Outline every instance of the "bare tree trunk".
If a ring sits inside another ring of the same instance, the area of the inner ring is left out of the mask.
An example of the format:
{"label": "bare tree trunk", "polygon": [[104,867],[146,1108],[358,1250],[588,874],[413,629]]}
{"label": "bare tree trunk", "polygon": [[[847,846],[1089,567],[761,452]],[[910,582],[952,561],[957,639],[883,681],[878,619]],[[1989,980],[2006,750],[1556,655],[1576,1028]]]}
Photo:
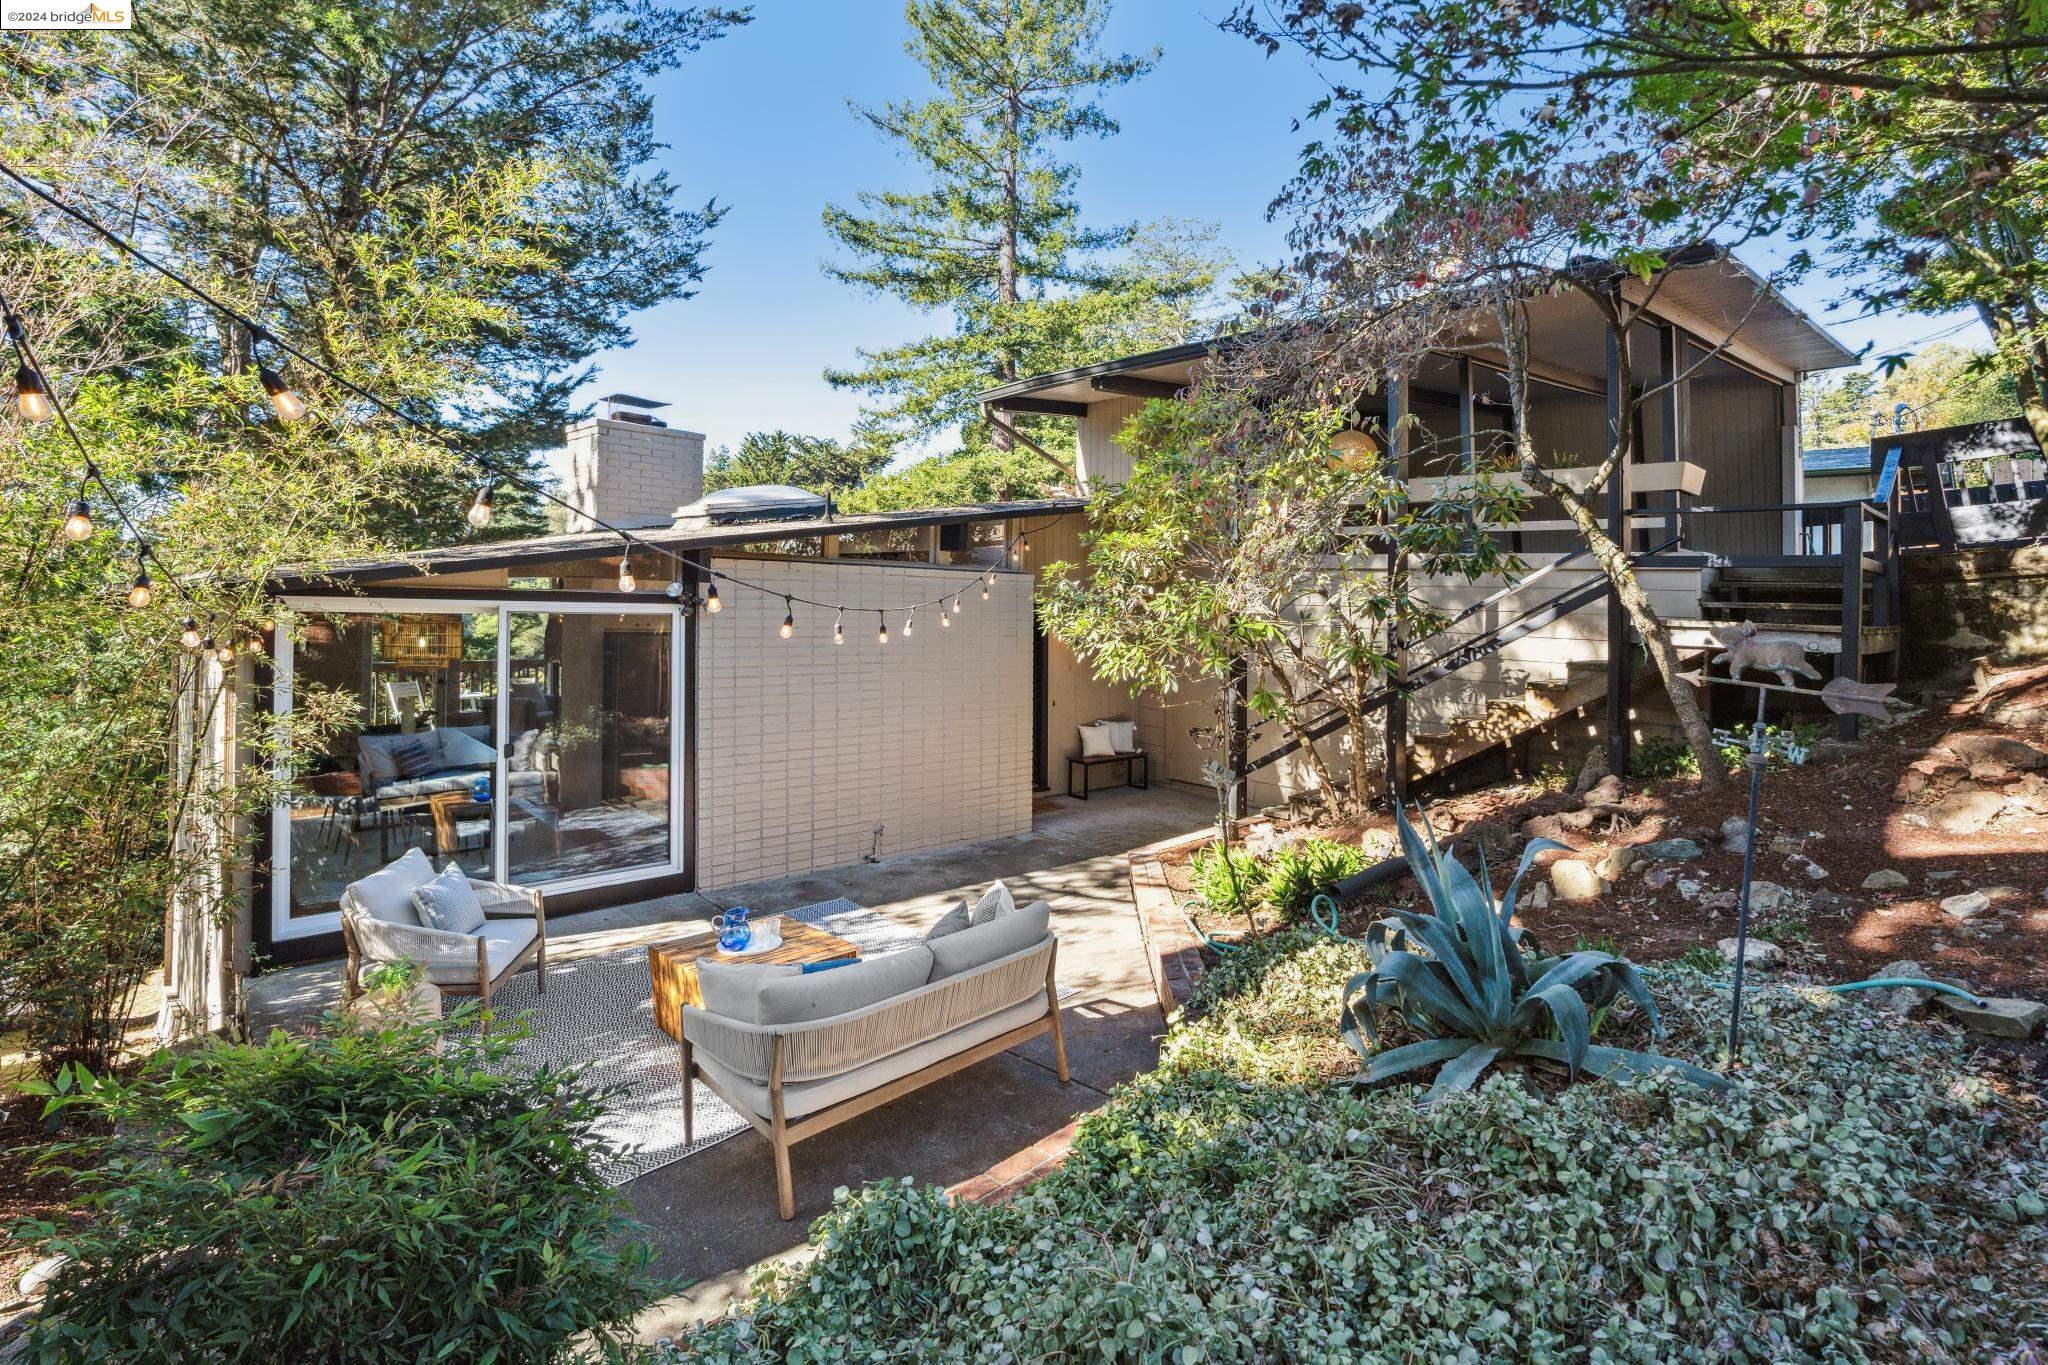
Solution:
{"label": "bare tree trunk", "polygon": [[[1021,97],[1013,91],[1004,114],[1008,143],[1002,174],[1004,203],[1004,219],[999,240],[996,267],[996,290],[1000,313],[1006,322],[1010,318],[1019,299],[1018,264],[1021,209],[1020,191],[1021,171],[1018,161],[1016,141],[1022,115]],[[1018,367],[1015,355],[1006,348],[998,362],[998,380],[1005,382],[1016,380]],[[1008,452],[1015,445],[1010,431],[997,427],[992,431],[995,449]]]}

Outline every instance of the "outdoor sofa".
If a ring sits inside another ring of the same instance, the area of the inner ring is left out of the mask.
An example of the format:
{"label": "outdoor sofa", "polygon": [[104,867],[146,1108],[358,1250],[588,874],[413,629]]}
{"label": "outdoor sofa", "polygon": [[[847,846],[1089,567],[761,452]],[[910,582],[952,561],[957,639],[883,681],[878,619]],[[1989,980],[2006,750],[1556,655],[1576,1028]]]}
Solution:
{"label": "outdoor sofa", "polygon": [[[699,979],[705,1004],[682,1009],[684,1076],[708,1086],[772,1142],[780,1217],[793,1218],[795,1206],[789,1151],[792,1145],[1036,1036],[1051,1034],[1058,1078],[1066,1084],[1069,1074],[1054,974],[1057,946],[1045,901],[990,914],[986,896],[976,924],[963,900],[924,943],[823,971],[804,972],[802,967],[700,962]],[[692,1105],[685,1099],[685,1141],[693,1137]]]}

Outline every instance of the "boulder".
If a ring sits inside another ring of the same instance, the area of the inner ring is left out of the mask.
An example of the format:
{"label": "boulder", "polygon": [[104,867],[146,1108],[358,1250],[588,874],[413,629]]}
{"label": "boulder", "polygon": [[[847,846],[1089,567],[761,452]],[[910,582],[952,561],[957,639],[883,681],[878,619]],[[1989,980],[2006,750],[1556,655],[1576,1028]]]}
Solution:
{"label": "boulder", "polygon": [[1551,899],[1550,887],[1548,883],[1537,881],[1526,898],[1526,904],[1527,908],[1539,910],[1547,908]]}
{"label": "boulder", "polygon": [[[1778,965],[1783,961],[1784,953],[1780,946],[1770,941],[1751,937],[1742,946],[1742,958],[1747,967],[1765,967]],[[1738,949],[1738,938],[1730,937],[1720,940],[1717,947],[1724,961],[1731,964],[1736,961]]]}
{"label": "boulder", "polygon": [[[1931,990],[1914,987],[1896,987],[1873,990],[1866,993],[1866,998],[1879,1008],[1898,1014],[1907,1014],[1925,1004],[1938,993]],[[1872,978],[1926,978],[1928,972],[1920,962],[1913,960],[1900,960],[1890,963],[1874,974]]]}
{"label": "boulder", "polygon": [[1937,996],[1938,1006],[1970,1031],[1988,1036],[2027,1041],[2037,1035],[2048,1020],[2048,1004],[2020,998],[1990,998],[1977,1005],[1953,996]]}
{"label": "boulder", "polygon": [[1973,765],[1984,762],[1995,762],[2014,769],[2031,770],[2048,767],[2048,755],[2024,742],[2003,736],[1972,734],[1951,736],[1944,739],[1943,746],[1965,764]]}
{"label": "boulder", "polygon": [[2006,799],[2001,793],[1980,791],[1953,793],[1927,813],[1932,828],[1951,834],[1971,834],[1980,832],[2004,810]]}
{"label": "boulder", "polygon": [[1651,861],[1680,861],[1700,858],[1704,854],[1699,844],[1690,838],[1668,838],[1637,846],[1631,851],[1640,858]]}
{"label": "boulder", "polygon": [[1637,863],[1637,850],[1627,847],[1619,847],[1610,850],[1596,866],[1596,871],[1603,881],[1612,883],[1621,881]]}
{"label": "boulder", "polygon": [[[1733,911],[1738,908],[1739,893],[1734,890],[1721,890],[1706,893],[1700,897],[1699,903],[1702,909],[1716,913]],[[1686,886],[1691,885],[1697,887],[1696,883],[1683,882],[1679,883],[1682,895]]]}
{"label": "boulder", "polygon": [[62,1253],[43,1258],[31,1265],[18,1281],[18,1291],[25,1300],[43,1297],[54,1279],[70,1262],[70,1258]]}
{"label": "boulder", "polygon": [[1719,833],[1720,842],[1725,850],[1738,854],[1747,851],[1750,842],[1748,822],[1741,816],[1731,816],[1722,823]]}
{"label": "boulder", "polygon": [[1867,875],[1860,884],[1863,890],[1891,890],[1903,888],[1909,885],[1909,880],[1904,874],[1891,869],[1880,869]]}
{"label": "boulder", "polygon": [[1753,913],[1769,915],[1791,908],[1794,902],[1792,893],[1782,885],[1768,880],[1755,880],[1750,887],[1750,908]]}
{"label": "boulder", "polygon": [[1551,865],[1550,878],[1559,900],[1570,901],[1590,899],[1600,896],[1607,887],[1592,865],[1577,860],[1563,859]]}
{"label": "boulder", "polygon": [[1983,913],[1990,905],[1990,899],[1983,891],[1973,891],[1943,898],[1939,906],[1945,914],[1958,921],[1967,921]]}

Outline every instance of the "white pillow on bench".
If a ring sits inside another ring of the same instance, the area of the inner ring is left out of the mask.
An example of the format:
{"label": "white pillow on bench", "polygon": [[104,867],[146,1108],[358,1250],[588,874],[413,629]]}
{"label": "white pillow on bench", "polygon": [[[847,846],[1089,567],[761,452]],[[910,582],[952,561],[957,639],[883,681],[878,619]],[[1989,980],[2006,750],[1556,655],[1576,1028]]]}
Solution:
{"label": "white pillow on bench", "polygon": [[1099,724],[1079,725],[1080,756],[1084,758],[1095,757],[1114,757],[1116,752],[1111,734],[1107,728]]}
{"label": "white pillow on bench", "polygon": [[1108,732],[1113,750],[1117,754],[1127,754],[1136,752],[1137,748],[1135,737],[1135,722],[1126,720],[1101,720],[1096,723],[1098,727]]}

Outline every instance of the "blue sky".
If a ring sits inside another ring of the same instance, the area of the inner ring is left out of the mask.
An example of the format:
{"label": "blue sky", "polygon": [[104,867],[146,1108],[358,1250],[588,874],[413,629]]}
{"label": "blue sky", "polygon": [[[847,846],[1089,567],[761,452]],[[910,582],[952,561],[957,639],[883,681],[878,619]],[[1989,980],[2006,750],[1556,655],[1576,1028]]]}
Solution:
{"label": "blue sky", "polygon": [[[862,396],[827,385],[822,370],[854,362],[856,347],[890,345],[937,330],[945,322],[829,279],[818,266],[833,249],[820,224],[821,207],[868,189],[914,186],[914,169],[847,110],[848,99],[873,104],[926,94],[924,75],[905,53],[900,0],[761,0],[753,23],[707,48],[653,86],[662,165],[693,203],[714,196],[730,208],[707,253],[710,272],[695,297],[659,306],[632,319],[637,344],[597,356],[597,378],[584,397],[620,390],[671,401],[670,423],[707,433],[711,445],[735,443],[746,431],[774,428],[843,438],[857,414]],[[1272,58],[1215,28],[1226,0],[1119,0],[1105,41],[1122,51],[1164,50],[1154,74],[1105,97],[1122,134],[1072,146],[1085,218],[1101,224],[1172,217],[1212,222],[1241,266],[1278,256],[1283,229],[1264,215],[1309,134],[1291,126],[1321,89],[1309,65],[1286,50]],[[1907,316],[1873,322],[1842,322],[1825,311],[1834,291],[1824,279],[1796,291],[1796,300],[1853,347],[1872,339],[1892,348],[1943,330],[1957,320]],[[1983,333],[1971,324],[1953,339],[1975,344]]]}

